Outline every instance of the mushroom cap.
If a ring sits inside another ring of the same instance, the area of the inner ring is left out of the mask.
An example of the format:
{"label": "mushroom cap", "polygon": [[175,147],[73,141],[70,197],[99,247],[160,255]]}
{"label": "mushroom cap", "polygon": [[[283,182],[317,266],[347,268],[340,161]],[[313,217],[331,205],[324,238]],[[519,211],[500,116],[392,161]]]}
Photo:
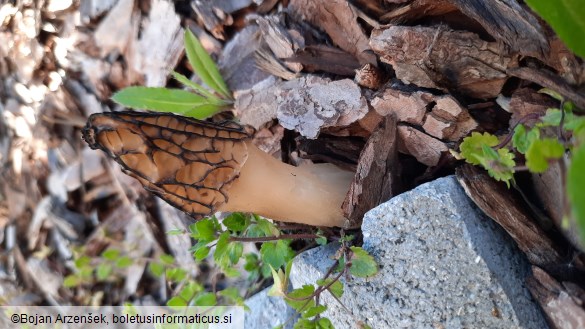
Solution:
{"label": "mushroom cap", "polygon": [[241,169],[248,157],[248,150],[244,141],[251,137],[251,133],[241,126],[233,122],[212,123],[165,113],[123,112],[98,113],[90,116],[86,125],[83,129],[83,138],[92,149],[101,149],[121,165],[125,173],[135,178],[147,189],[194,218],[199,219],[214,213],[222,205],[228,201],[228,190],[232,182],[238,178]]}

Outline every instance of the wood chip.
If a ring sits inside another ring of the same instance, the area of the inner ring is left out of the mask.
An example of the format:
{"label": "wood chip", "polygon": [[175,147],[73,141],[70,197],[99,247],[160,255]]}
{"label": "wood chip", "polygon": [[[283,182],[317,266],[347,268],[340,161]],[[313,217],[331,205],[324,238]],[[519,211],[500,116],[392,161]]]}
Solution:
{"label": "wood chip", "polygon": [[448,151],[447,147],[443,142],[412,127],[403,125],[398,125],[398,135],[399,137],[398,148],[400,152],[414,156],[419,162],[431,167],[436,166],[441,158],[442,155]]}
{"label": "wood chip", "polygon": [[434,95],[428,92],[422,91],[407,91],[396,88],[386,88],[382,94],[375,97],[371,102],[372,106],[379,115],[386,116],[391,114],[395,115],[399,122],[405,122],[421,126],[423,125],[423,120],[426,113],[426,108],[429,103],[434,100]]}
{"label": "wood chip", "polygon": [[384,120],[372,134],[368,140],[360,155],[357,170],[347,195],[342,205],[344,213],[349,222],[345,227],[358,227],[361,223],[364,215],[367,211],[384,202],[400,192],[400,185],[399,181],[400,173],[397,150],[397,123],[396,118],[392,115],[384,117]]}
{"label": "wood chip", "polygon": [[571,294],[557,281],[551,276],[543,270],[535,266],[532,267],[533,276],[527,279],[527,286],[534,297],[541,306],[548,319],[551,323],[552,327],[561,329],[577,329],[585,327],[585,311],[583,307],[585,300],[577,296]]}
{"label": "wood chip", "polygon": [[295,53],[292,57],[285,60],[287,62],[302,64],[306,72],[315,72],[319,71],[331,73],[342,76],[354,76],[355,70],[360,68],[360,64],[352,55],[345,51],[325,45],[309,45]]}
{"label": "wood chip", "polygon": [[358,60],[360,64],[370,64],[377,66],[376,56],[371,51],[367,37],[358,23],[358,15],[352,6],[347,1],[341,0],[336,1],[322,0],[290,0],[289,8],[293,14],[310,23],[323,29],[337,46],[353,55]]}
{"label": "wood chip", "polygon": [[[524,125],[532,126],[538,119],[537,117],[545,114],[548,108],[557,107],[559,106],[559,102],[544,94],[538,92],[530,88],[521,88],[514,91],[509,102],[509,110],[512,114],[510,121],[510,126],[514,127],[521,119]],[[526,122],[526,117],[530,115],[535,117],[527,121]]]}
{"label": "wood chip", "polygon": [[506,69],[513,65],[515,61],[504,52],[501,46],[496,43],[481,40],[478,35],[470,32],[454,31],[439,27],[435,28],[427,27],[392,26],[387,28],[373,30],[370,42],[371,47],[380,57],[382,61],[392,65],[398,78],[407,84],[412,83],[422,87],[437,88],[445,91],[451,89],[469,96],[477,98],[492,98],[498,95],[507,78]]}
{"label": "wood chip", "polygon": [[562,258],[557,250],[555,245],[546,234],[533,220],[524,201],[516,194],[511,191],[502,183],[497,182],[484,171],[474,166],[465,164],[457,169],[457,178],[467,194],[484,213],[502,226],[515,241],[520,249],[526,254],[529,261],[534,265],[547,269],[553,268],[557,264],[562,263]]}

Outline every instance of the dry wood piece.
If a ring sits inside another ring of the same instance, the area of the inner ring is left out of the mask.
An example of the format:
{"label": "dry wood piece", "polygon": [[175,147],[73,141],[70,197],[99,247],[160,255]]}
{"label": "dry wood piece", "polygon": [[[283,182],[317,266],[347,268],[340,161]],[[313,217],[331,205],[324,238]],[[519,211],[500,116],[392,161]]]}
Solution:
{"label": "dry wood piece", "polygon": [[549,51],[549,44],[544,32],[537,19],[534,15],[519,4],[517,0],[496,0],[492,1],[478,0],[448,0],[466,15],[479,22],[490,34],[494,39],[502,41],[515,52],[528,56],[544,59]]}
{"label": "dry wood piece", "polygon": [[293,14],[325,30],[332,40],[337,46],[353,55],[358,60],[360,64],[368,64],[377,65],[376,56],[372,53],[368,43],[368,39],[357,22],[358,15],[353,7],[346,0],[337,0],[333,1],[327,0],[291,0],[289,7]]}
{"label": "dry wood piece", "polygon": [[345,216],[349,221],[348,227],[356,227],[360,226],[364,215],[367,211],[384,202],[400,192],[400,186],[399,182],[400,172],[400,168],[397,159],[397,123],[396,118],[392,115],[387,115],[384,120],[372,134],[361,153],[356,173],[348,193],[342,206]]}
{"label": "dry wood piece", "polygon": [[[578,295],[569,290],[565,289],[567,286],[574,287],[574,284],[563,282],[563,286],[547,273],[543,270],[535,266],[532,266],[533,276],[527,279],[527,286],[544,311],[553,327],[560,329],[577,329],[585,327],[585,311],[583,308],[585,301],[582,294]],[[581,288],[577,289],[582,292]]]}
{"label": "dry wood piece", "polygon": [[285,60],[286,62],[299,63],[304,66],[305,71],[310,72],[322,71],[344,76],[352,76],[355,74],[355,70],[360,68],[359,62],[349,53],[340,49],[324,45],[309,45],[301,50],[296,52],[292,57]]}
{"label": "dry wood piece", "polygon": [[243,3],[238,5],[237,1],[227,1],[195,0],[191,2],[191,7],[202,21],[206,29],[211,32],[214,37],[221,40],[225,39],[224,30],[224,26],[229,26],[233,24],[233,19],[230,13],[238,9],[240,9],[250,5],[251,0],[238,1]]}
{"label": "dry wood piece", "polygon": [[[300,46],[289,34],[285,27],[280,22],[279,16],[270,16],[266,17],[256,16],[251,17],[258,25],[266,44],[277,58],[281,60],[289,58],[293,56]],[[303,68],[302,64],[291,62],[285,62],[285,65],[291,70],[296,73],[300,72]]]}
{"label": "dry wood piece", "polygon": [[[435,104],[432,109],[432,111],[426,118],[423,128],[429,134],[440,139],[450,141],[460,141],[463,137],[467,136],[470,132],[478,127],[478,123],[470,115],[466,108],[465,108],[450,95],[444,95],[435,98]],[[446,124],[444,123],[448,123],[448,127],[440,128]],[[433,119],[437,125],[433,127]],[[436,134],[432,131],[438,130]]]}
{"label": "dry wood piece", "polygon": [[408,91],[395,88],[386,88],[382,94],[375,97],[371,102],[371,104],[375,111],[382,116],[386,116],[390,114],[394,114],[399,122],[405,122],[420,126],[423,124],[427,106],[430,102],[434,100],[434,95],[428,92],[422,91]]}
{"label": "dry wood piece", "polygon": [[378,89],[382,85],[384,78],[383,74],[380,69],[370,64],[366,64],[356,71],[355,77],[354,79],[360,86],[372,89]]}
{"label": "dry wood piece", "polygon": [[510,69],[506,72],[513,76],[530,81],[542,86],[556,91],[569,100],[575,103],[576,106],[580,108],[585,108],[585,94],[578,91],[562,78],[554,74],[544,70],[539,70],[528,67]]}
{"label": "dry wood piece", "polygon": [[412,127],[403,125],[398,125],[398,131],[399,141],[398,146],[400,152],[414,156],[419,162],[431,167],[437,165],[442,155],[448,151],[447,147],[444,143],[433,137]]}
{"label": "dry wood piece", "polygon": [[518,246],[527,256],[529,261],[533,264],[543,268],[548,269],[563,261],[556,247],[539,226],[536,225],[528,211],[524,201],[517,195],[511,192],[503,183],[499,183],[494,180],[484,171],[476,167],[467,164],[458,168],[457,173],[457,178],[467,194],[481,210],[504,228],[516,242]]}
{"label": "dry wood piece", "polygon": [[437,88],[444,90],[452,89],[475,98],[491,98],[497,96],[506,80],[506,69],[513,65],[515,61],[502,51],[502,47],[495,43],[483,41],[474,33],[449,30],[441,27],[434,28],[428,27],[392,26],[388,28],[373,30],[370,42],[371,47],[380,56],[381,60],[392,65],[398,78],[407,84],[412,83],[422,87]]}
{"label": "dry wood piece", "polygon": [[[553,107],[559,107],[558,101],[557,101],[546,95],[538,92],[530,88],[519,88],[512,95],[509,104],[509,110],[512,114],[510,121],[510,126],[514,127],[521,119],[523,124],[531,126],[535,123],[538,118],[537,117],[544,115],[547,109]],[[527,121],[527,116],[531,116],[531,119]]]}
{"label": "dry wood piece", "polygon": [[390,87],[384,90],[382,94],[375,97],[370,103],[377,113],[383,116],[390,114],[396,115],[398,121],[421,126],[427,134],[442,140],[451,141],[458,141],[478,126],[477,122],[471,117],[466,109],[450,95],[436,96],[428,92],[419,90],[415,91],[410,90],[404,86],[400,87]]}

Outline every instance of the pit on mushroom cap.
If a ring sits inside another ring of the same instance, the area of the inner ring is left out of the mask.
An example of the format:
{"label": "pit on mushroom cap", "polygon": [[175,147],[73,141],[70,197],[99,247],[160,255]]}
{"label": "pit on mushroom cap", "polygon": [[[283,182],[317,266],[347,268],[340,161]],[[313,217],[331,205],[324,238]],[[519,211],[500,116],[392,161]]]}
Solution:
{"label": "pit on mushroom cap", "polygon": [[281,162],[260,150],[250,142],[251,133],[233,122],[217,124],[168,114],[156,113],[116,112],[91,115],[82,135],[91,148],[103,150],[124,168],[126,173],[139,180],[144,187],[196,219],[211,215],[217,211],[232,211],[251,212],[274,220],[301,223],[317,226],[344,226],[345,222],[341,207],[354,174],[330,165],[316,165],[296,167]]}

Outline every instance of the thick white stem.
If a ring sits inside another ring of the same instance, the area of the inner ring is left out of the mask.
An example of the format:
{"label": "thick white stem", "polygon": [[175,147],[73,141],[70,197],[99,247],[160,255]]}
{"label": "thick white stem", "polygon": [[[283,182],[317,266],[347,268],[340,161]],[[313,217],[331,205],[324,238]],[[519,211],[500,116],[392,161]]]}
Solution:
{"label": "thick white stem", "polygon": [[323,168],[318,165],[295,167],[284,163],[263,152],[251,143],[246,141],[248,149],[248,158],[240,172],[240,177],[233,182],[228,191],[229,201],[218,210],[232,212],[237,211],[254,213],[274,220],[307,224],[315,226],[344,226],[345,220],[341,207],[353,177],[353,173],[342,170],[332,165]]}

